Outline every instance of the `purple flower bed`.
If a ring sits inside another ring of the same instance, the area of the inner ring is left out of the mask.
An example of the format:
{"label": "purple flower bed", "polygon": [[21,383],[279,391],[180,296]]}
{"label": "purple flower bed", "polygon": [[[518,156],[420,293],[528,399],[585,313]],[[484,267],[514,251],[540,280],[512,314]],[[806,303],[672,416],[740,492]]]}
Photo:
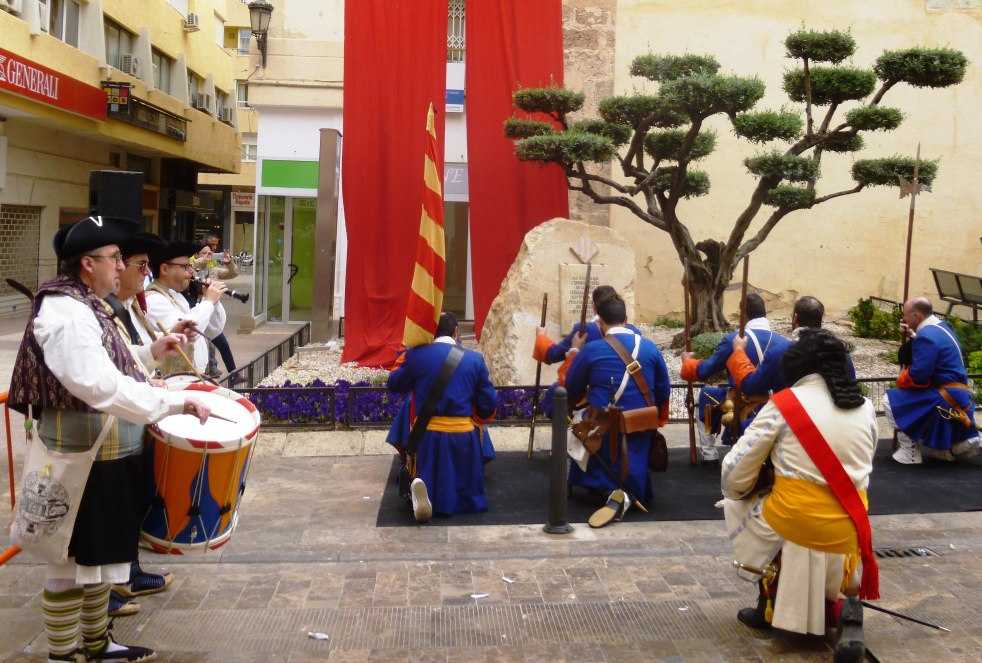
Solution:
{"label": "purple flower bed", "polygon": [[[390,424],[403,406],[406,396],[389,392],[385,387],[374,386],[367,382],[352,383],[341,381],[328,385],[318,379],[306,385],[295,384],[288,381],[278,387],[260,387],[242,392],[256,405],[262,415],[264,424],[276,425],[309,424],[352,426],[380,426]],[[531,417],[533,387],[498,387],[499,404],[496,421],[516,421],[527,420]]]}

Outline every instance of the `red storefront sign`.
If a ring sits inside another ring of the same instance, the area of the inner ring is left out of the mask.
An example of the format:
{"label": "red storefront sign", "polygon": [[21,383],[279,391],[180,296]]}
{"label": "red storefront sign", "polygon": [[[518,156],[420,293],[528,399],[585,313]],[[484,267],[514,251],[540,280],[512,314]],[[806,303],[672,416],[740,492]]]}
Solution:
{"label": "red storefront sign", "polygon": [[104,91],[22,57],[0,47],[0,90],[4,90],[72,112],[105,121],[107,115],[106,95]]}

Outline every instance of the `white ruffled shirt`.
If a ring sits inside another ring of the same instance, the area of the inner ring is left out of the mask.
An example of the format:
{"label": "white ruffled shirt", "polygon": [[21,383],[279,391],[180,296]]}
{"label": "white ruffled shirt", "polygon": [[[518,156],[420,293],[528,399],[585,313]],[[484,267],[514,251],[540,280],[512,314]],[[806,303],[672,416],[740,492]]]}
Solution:
{"label": "white ruffled shirt", "polygon": [[[184,409],[185,395],[180,392],[170,392],[133,379],[120,372],[110,358],[103,344],[101,327],[92,310],[85,304],[67,296],[50,294],[44,298],[33,326],[35,337],[43,352],[45,364],[62,385],[74,396],[94,409],[137,424],[147,424],[155,422],[166,416],[180,413]],[[144,351],[149,355],[150,350],[148,345]]]}

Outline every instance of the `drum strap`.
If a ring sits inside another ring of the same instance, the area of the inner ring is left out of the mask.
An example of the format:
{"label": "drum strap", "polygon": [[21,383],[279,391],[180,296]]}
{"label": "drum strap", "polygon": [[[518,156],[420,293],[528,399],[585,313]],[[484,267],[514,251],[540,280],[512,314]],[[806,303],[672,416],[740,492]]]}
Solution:
{"label": "drum strap", "polygon": [[459,346],[453,345],[445,359],[434,383],[429,391],[410,432],[406,447],[406,451],[409,456],[414,456],[420,441],[435,413],[437,407],[453,374],[464,356],[464,350]]}

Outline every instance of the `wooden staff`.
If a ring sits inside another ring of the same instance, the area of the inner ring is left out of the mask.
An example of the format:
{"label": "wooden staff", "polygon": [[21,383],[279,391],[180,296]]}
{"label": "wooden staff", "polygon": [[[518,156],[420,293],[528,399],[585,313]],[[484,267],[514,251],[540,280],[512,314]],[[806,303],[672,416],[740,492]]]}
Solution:
{"label": "wooden staff", "polygon": [[[179,344],[175,344],[175,347],[180,355],[198,379],[203,382],[211,382],[205,378],[196,367],[193,362],[184,351]],[[160,322],[157,320],[156,325],[160,332],[166,337],[167,332]]]}
{"label": "wooden staff", "polygon": [[588,301],[589,301],[592,262],[588,262],[583,294],[582,297],[580,321],[580,332],[586,334],[586,322]]}
{"label": "wooden staff", "polygon": [[749,273],[749,254],[744,258],[743,265],[743,279],[741,287],[740,318],[739,331],[739,335],[742,339],[745,335],[745,331],[747,320],[747,309],[746,305]]}
{"label": "wooden staff", "polygon": [[[528,458],[531,459],[533,455],[536,418],[536,413],[538,405],[540,391],[542,362],[538,360],[537,364],[535,382],[533,394],[531,420],[528,445]],[[548,300],[548,294],[544,292],[542,302],[540,327],[544,328],[546,324]]]}
{"label": "wooden staff", "polygon": [[[690,465],[698,464],[694,416],[695,403],[692,382],[688,381],[685,401],[688,417],[688,423],[690,458]],[[683,262],[685,273],[683,279],[684,301],[684,349],[686,353],[691,352],[691,326],[690,303],[690,291],[688,283],[688,259]]]}
{"label": "wooden staff", "polygon": [[905,187],[901,178],[901,197],[905,196],[905,190],[909,190],[910,198],[905,259],[905,268],[903,298],[903,302],[907,302],[909,295],[909,288],[911,264],[912,241],[913,225],[915,213],[916,197],[920,190],[919,179],[920,143],[918,143],[916,153],[913,175],[913,180],[908,187]]}

